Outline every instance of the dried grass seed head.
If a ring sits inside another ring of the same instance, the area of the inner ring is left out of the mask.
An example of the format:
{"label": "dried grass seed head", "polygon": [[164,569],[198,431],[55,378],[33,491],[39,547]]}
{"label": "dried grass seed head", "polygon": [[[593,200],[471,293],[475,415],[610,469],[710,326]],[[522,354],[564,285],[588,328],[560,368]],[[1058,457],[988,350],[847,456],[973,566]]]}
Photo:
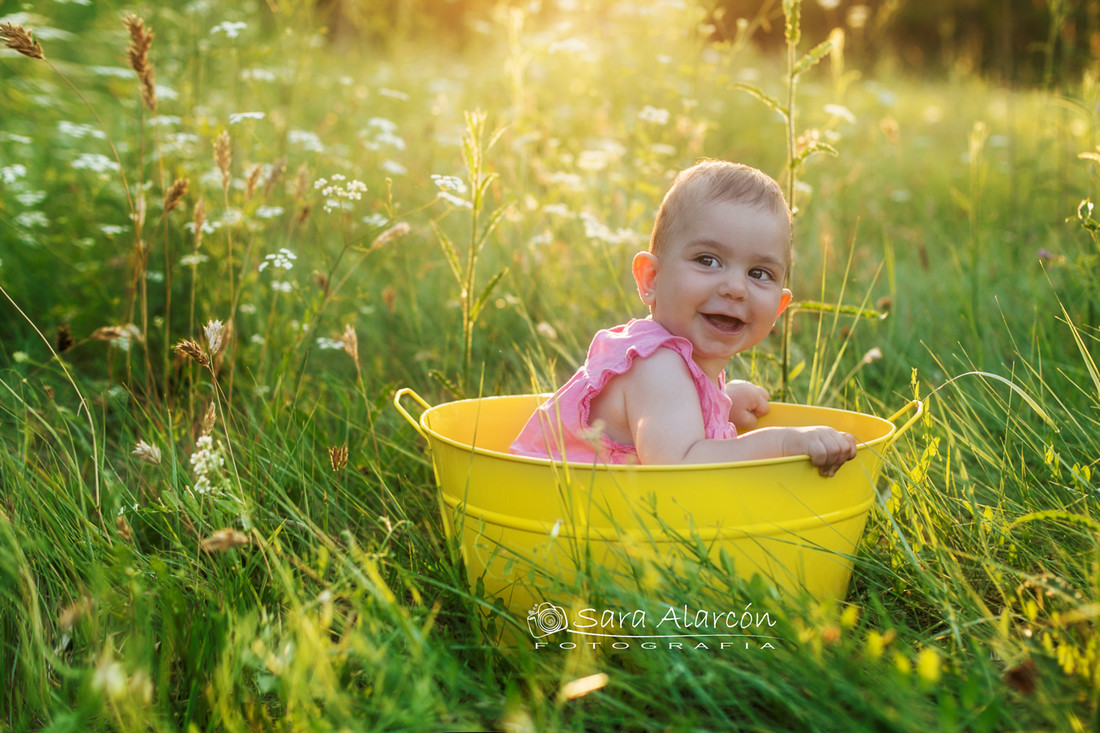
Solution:
{"label": "dried grass seed head", "polygon": [[221,352],[225,345],[225,340],[226,330],[224,324],[219,320],[213,319],[207,322],[204,331],[210,354],[215,355]]}
{"label": "dried grass seed head", "polygon": [[390,242],[400,238],[408,234],[411,230],[411,226],[406,222],[399,222],[381,232],[371,245],[371,249],[376,249],[381,247]]}
{"label": "dried grass seed head", "polygon": [[217,531],[200,541],[200,549],[206,552],[218,552],[250,544],[250,540],[248,536],[234,529],[226,528]]}
{"label": "dried grass seed head", "polygon": [[69,325],[64,324],[57,329],[55,344],[55,348],[58,353],[64,353],[74,346],[74,342]]}
{"label": "dried grass seed head", "polygon": [[232,160],[230,141],[230,137],[227,131],[222,131],[219,135],[214,144],[215,154],[215,161],[222,174],[223,180],[223,190],[227,193],[229,188],[230,180],[230,168]]}
{"label": "dried grass seed head", "polygon": [[141,93],[143,101],[150,111],[155,113],[157,105],[153,67],[147,56],[154,37],[153,33],[146,28],[144,20],[132,13],[128,13],[123,20],[131,39],[127,51],[130,66],[137,74],[141,82]]}
{"label": "dried grass seed head", "polygon": [[174,348],[175,353],[184,358],[190,359],[201,366],[208,366],[210,362],[207,354],[198,342],[191,339],[182,339]]}
{"label": "dried grass seed head", "polygon": [[358,364],[358,344],[356,331],[352,325],[348,323],[342,335],[342,341],[345,352]]}
{"label": "dried grass seed head", "polygon": [[162,458],[160,450],[155,446],[149,444],[143,440],[139,440],[132,454],[141,460],[152,465],[157,465],[161,463]]}
{"label": "dried grass seed head", "polygon": [[251,169],[246,180],[245,201],[249,201],[253,197],[261,175],[263,168],[262,164],[256,164]]}
{"label": "dried grass seed head", "polygon": [[89,597],[85,596],[62,609],[58,616],[58,626],[63,631],[70,631],[77,621],[91,611],[93,607],[93,600]]}
{"label": "dried grass seed head", "polygon": [[347,465],[348,455],[348,446],[345,444],[341,446],[333,446],[329,448],[330,463],[333,471],[338,472]]}
{"label": "dried grass seed head", "polygon": [[21,25],[9,22],[2,22],[0,26],[0,36],[4,41],[6,47],[31,58],[45,60],[44,54],[39,43],[33,39],[33,33]]}
{"label": "dried grass seed head", "polygon": [[189,187],[189,179],[177,178],[171,185],[165,197],[164,212],[167,213],[177,208],[179,204],[188,191]]}
{"label": "dried grass seed head", "polygon": [[284,156],[277,161],[272,165],[271,172],[264,189],[264,199],[270,197],[272,191],[277,183],[281,178],[287,167],[287,158]]}
{"label": "dried grass seed head", "polygon": [[205,206],[204,199],[200,198],[195,204],[193,211],[194,245],[196,250],[201,246],[203,238],[203,229],[206,220],[205,213]]}
{"label": "dried grass seed head", "polygon": [[135,324],[129,323],[118,326],[107,326],[96,329],[90,336],[91,340],[102,341],[107,341],[117,344],[121,342],[138,341],[139,343],[143,342],[142,334],[139,328]]}
{"label": "dried grass seed head", "polygon": [[132,529],[126,517],[122,515],[118,515],[115,520],[116,528],[121,539],[126,542],[131,542],[133,538],[133,534]]}
{"label": "dried grass seed head", "polygon": [[202,422],[200,436],[211,434],[216,423],[217,411],[215,403],[211,401],[207,407]]}

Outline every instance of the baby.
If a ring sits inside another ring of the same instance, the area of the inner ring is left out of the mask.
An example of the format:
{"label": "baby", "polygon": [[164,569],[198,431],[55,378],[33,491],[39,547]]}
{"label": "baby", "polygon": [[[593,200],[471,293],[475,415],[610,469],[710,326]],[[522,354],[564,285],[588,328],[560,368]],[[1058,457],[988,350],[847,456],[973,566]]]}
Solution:
{"label": "baby", "polygon": [[650,308],[650,317],[596,333],[583,366],[557,393],[537,409],[509,450],[517,455],[568,460],[573,463],[689,464],[725,462],[807,455],[823,476],[830,476],[857,454],[854,437],[827,427],[769,427],[754,430],[758,418],[769,411],[767,390],[744,381],[724,382],[724,368],[733,355],[751,348],[765,339],[793,296],[783,285],[791,254],[791,214],[777,182],[750,166],[706,160],[680,173],[659,208],[648,251],[636,254],[631,267],[642,302]]}

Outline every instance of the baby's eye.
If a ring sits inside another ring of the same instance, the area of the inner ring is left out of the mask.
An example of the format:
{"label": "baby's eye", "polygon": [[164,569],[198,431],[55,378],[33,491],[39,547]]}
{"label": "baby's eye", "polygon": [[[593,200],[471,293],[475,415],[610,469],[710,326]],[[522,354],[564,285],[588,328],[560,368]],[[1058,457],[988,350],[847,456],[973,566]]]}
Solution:
{"label": "baby's eye", "polygon": [[750,269],[749,274],[751,278],[759,280],[773,280],[774,276],[773,273],[766,269],[757,267]]}
{"label": "baby's eye", "polygon": [[704,255],[706,254],[697,256],[695,261],[703,266],[710,268],[719,266],[719,260],[715,257],[711,255]]}

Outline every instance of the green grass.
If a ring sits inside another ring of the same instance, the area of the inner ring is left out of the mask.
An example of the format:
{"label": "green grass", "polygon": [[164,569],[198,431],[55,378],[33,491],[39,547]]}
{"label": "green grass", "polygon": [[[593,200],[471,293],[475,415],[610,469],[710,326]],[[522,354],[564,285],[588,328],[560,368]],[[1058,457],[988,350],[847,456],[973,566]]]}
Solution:
{"label": "green grass", "polygon": [[[511,620],[471,590],[442,528],[426,446],[389,403],[396,388],[409,385],[434,404],[461,396],[549,389],[576,368],[594,330],[641,314],[628,271],[671,176],[702,155],[740,160],[782,177],[787,154],[784,122],[738,83],[780,100],[788,77],[782,61],[700,41],[688,13],[668,9],[545,22],[516,10],[487,17],[462,53],[419,38],[390,37],[381,49],[328,49],[305,3],[236,11],[200,3],[140,11],[156,34],[150,53],[159,87],[157,117],[142,106],[137,79],[125,66],[124,9],[59,4],[23,17],[54,65],[0,51],[0,286],[0,469],[0,730],[730,729],[757,730],[1078,730],[1095,725],[1100,674],[1097,484],[1096,241],[1076,217],[1080,201],[1097,196],[1097,164],[1077,156],[1098,146],[1095,78],[1062,80],[1063,96],[999,87],[967,75],[931,83],[872,69],[843,69],[828,57],[799,80],[795,129],[814,130],[840,154],[811,156],[799,172],[795,299],[830,306],[793,317],[790,398],[889,415],[915,396],[929,397],[929,415],[902,438],[889,459],[846,600],[835,604],[777,596],[710,563],[634,585],[581,575],[581,592],[604,608],[653,608],[666,598],[712,608],[767,609],[786,643],[774,650],[641,650],[620,654],[503,649],[491,641]],[[214,318],[234,327],[215,369],[177,358],[172,348]],[[212,476],[216,491],[198,495],[191,461],[209,405],[225,466]],[[730,373],[780,386],[780,338],[733,362]],[[330,212],[315,181],[339,174],[367,185],[362,198]],[[141,246],[107,137],[117,146],[131,200],[146,202]],[[231,184],[225,192],[212,145],[223,130],[232,140]],[[606,686],[576,700],[560,695],[568,681],[603,672]],[[201,543],[223,528],[238,531],[248,544],[209,552]],[[162,214],[164,191],[179,177],[190,182],[180,207]],[[142,339],[97,340],[92,334],[131,323]],[[199,247],[189,226],[201,198],[208,228]],[[836,314],[836,304],[888,312],[884,320]],[[463,151],[469,113],[481,110],[485,127]],[[140,439],[161,450],[157,465],[131,454]],[[290,270],[261,262],[284,248],[296,254]],[[350,325],[358,336],[356,359],[337,343]],[[465,191],[440,188],[432,174],[465,180]],[[348,463],[333,470],[329,449],[347,445]],[[96,118],[58,72],[87,96]],[[61,350],[60,327],[76,344]]]}

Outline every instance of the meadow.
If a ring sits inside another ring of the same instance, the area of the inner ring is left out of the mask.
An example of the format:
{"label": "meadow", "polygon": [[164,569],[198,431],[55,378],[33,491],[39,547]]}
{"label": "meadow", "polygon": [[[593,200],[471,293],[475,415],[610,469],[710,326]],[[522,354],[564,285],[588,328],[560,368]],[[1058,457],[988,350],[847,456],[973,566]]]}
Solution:
{"label": "meadow", "polygon": [[[554,13],[506,3],[472,21],[463,44],[396,32],[335,45],[309,2],[218,4],[201,1],[143,7],[66,1],[0,10],[0,330],[0,730],[91,731],[396,730],[1087,730],[1100,722],[1100,527],[1096,499],[1100,226],[1092,207],[1100,180],[1100,68],[1037,90],[993,83],[960,69],[933,79],[905,76],[888,56],[859,69],[844,53],[842,33],[814,50],[788,32],[789,57],[758,52],[741,36],[714,43],[689,3],[554,4]],[[704,156],[760,166],[789,186],[796,211],[793,283],[798,310],[768,341],[729,367],[788,400],[888,415],[913,398],[928,400],[926,416],[892,448],[846,598],[837,603],[779,596],[714,566],[660,576],[650,588],[601,587],[606,608],[636,608],[667,598],[720,608],[767,608],[786,643],[775,649],[641,649],[621,654],[512,648],[493,643],[498,630],[522,624],[468,588],[455,549],[443,535],[427,446],[391,405],[396,389],[411,386],[433,404],[469,396],[549,390],[576,369],[595,330],[642,314],[628,270],[673,174]]]}

